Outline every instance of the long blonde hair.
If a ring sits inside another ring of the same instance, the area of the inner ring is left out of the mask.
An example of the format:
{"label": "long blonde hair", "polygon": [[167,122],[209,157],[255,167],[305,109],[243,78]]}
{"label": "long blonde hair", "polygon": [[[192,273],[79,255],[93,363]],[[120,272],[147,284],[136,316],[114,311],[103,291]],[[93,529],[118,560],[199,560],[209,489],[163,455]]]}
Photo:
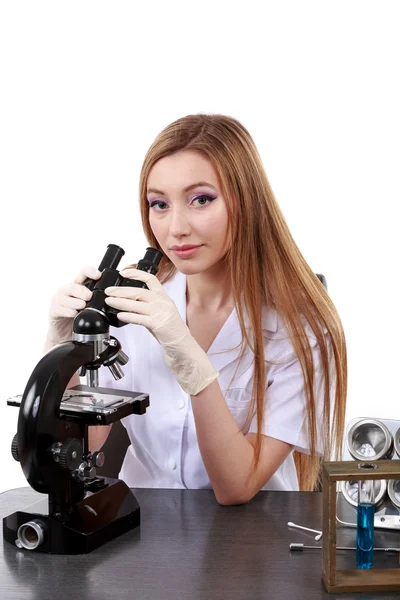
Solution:
{"label": "long blonde hair", "polygon": [[[227,204],[230,228],[230,248],[224,260],[230,273],[233,300],[241,328],[243,344],[242,353],[249,346],[254,354],[254,375],[252,401],[249,414],[256,410],[258,422],[254,467],[258,467],[262,443],[262,430],[266,387],[266,365],[262,327],[262,306],[271,307],[281,316],[301,365],[306,393],[310,455],[293,452],[301,490],[315,490],[319,482],[321,459],[316,453],[317,427],[317,408],[314,395],[314,368],[309,340],[300,315],[304,315],[314,333],[320,350],[324,381],[323,431],[321,437],[325,440],[324,457],[329,460],[341,458],[347,390],[347,358],[345,338],[341,320],[335,307],[323,285],[304,259],[291,234],[271,188],[255,144],[245,127],[234,118],[217,114],[195,114],[178,119],[165,128],[157,137],[147,152],[141,171],[139,187],[141,214],[144,231],[150,246],[161,249],[149,225],[149,208],[146,191],[149,172],[157,160],[181,150],[197,151],[209,160],[217,173],[222,192]],[[163,284],[174,276],[177,268],[165,254],[160,264],[158,277]],[[329,359],[324,327],[327,333],[335,361],[335,400],[332,408],[330,394],[332,364]],[[243,308],[247,313],[252,332],[251,339],[246,328]]]}

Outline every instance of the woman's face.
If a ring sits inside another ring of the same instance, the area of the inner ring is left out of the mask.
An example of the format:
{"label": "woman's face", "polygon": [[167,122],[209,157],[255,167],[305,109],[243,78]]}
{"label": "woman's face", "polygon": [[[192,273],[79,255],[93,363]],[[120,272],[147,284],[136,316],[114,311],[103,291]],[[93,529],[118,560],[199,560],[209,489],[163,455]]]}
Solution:
{"label": "woman's face", "polygon": [[[228,228],[228,215],[225,201],[221,193],[216,172],[209,161],[199,153],[192,151],[180,151],[156,161],[150,171],[147,183],[147,196],[149,204],[149,217],[152,230],[162,250],[180,271],[188,275],[206,271],[218,263],[225,255],[229,247]],[[180,246],[197,246],[194,250],[179,253]]]}

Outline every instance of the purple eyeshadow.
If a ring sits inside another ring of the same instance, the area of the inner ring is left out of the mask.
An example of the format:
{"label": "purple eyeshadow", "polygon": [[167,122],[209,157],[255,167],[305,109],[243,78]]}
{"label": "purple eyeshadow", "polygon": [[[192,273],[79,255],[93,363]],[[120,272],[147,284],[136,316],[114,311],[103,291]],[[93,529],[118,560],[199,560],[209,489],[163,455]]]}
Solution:
{"label": "purple eyeshadow", "polygon": [[196,199],[200,197],[207,196],[213,199],[216,199],[217,195],[208,192],[206,193],[201,193],[197,194],[192,197],[192,200]]}

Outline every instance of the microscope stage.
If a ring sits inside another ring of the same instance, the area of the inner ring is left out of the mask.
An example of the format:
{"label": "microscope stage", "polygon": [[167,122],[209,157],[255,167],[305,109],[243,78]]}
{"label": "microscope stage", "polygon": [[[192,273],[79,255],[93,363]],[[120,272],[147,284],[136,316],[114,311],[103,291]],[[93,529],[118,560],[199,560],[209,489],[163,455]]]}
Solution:
{"label": "microscope stage", "polygon": [[[114,422],[131,414],[144,414],[149,404],[149,398],[148,394],[123,390],[118,390],[99,387],[90,387],[86,385],[77,385],[65,391],[61,400],[59,417],[63,419],[77,421],[75,420],[83,421],[89,425],[106,425]],[[22,399],[22,395],[18,395],[7,400],[7,405],[20,407]]]}

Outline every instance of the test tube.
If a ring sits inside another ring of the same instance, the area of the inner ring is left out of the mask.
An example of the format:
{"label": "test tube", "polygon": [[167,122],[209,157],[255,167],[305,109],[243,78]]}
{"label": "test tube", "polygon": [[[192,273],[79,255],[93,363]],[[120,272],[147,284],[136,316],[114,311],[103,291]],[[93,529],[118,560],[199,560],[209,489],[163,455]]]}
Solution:
{"label": "test tube", "polygon": [[375,490],[374,481],[370,480],[358,481],[358,495],[357,518],[356,551],[356,566],[360,569],[369,569],[373,567],[374,544],[374,524],[375,502]]}

